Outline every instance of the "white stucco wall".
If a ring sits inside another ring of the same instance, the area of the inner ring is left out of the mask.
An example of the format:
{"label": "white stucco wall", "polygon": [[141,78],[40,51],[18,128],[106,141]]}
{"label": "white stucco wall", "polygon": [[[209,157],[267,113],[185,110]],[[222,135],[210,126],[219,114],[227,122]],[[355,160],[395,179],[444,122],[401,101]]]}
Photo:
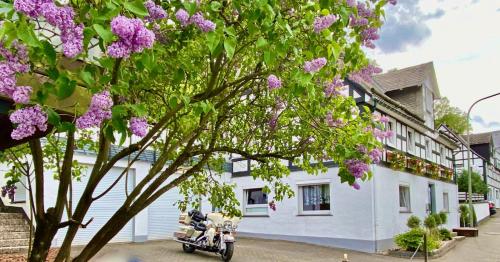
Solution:
{"label": "white stucco wall", "polygon": [[[417,216],[423,220],[428,214],[426,206],[428,196],[427,191],[429,184],[435,184],[435,196],[436,212],[443,211],[443,192],[447,192],[449,199],[449,207],[448,220],[445,227],[449,229],[459,226],[458,199],[458,189],[455,184],[431,179],[426,177],[418,176],[400,171],[396,171],[386,167],[376,166],[375,168],[373,181],[375,184],[376,207],[377,240],[391,239],[397,234],[407,231],[408,229],[406,225],[408,217],[412,215]],[[404,213],[400,212],[399,201],[399,184],[410,186],[410,212]],[[385,244],[389,244],[388,240]]]}
{"label": "white stucco wall", "polygon": [[477,221],[480,222],[486,218],[490,216],[489,209],[489,204],[487,203],[474,203],[473,206],[474,210],[476,214]]}
{"label": "white stucco wall", "polygon": [[[345,184],[341,184],[337,174],[339,168],[330,168],[327,173],[316,176],[307,175],[304,171],[293,172],[283,181],[290,185],[295,191],[296,197],[277,203],[277,211],[269,210],[269,217],[244,217],[238,231],[268,238],[280,238],[327,245],[338,246],[366,251],[384,250],[394,246],[393,237],[398,234],[408,230],[406,223],[409,216],[414,215],[419,217],[423,220],[428,214],[426,210],[427,196],[427,189],[430,183],[435,185],[435,203],[437,212],[443,211],[443,192],[447,192],[449,199],[448,223],[444,226],[450,229],[459,226],[457,185],[422,177],[380,166],[373,166],[374,175],[372,181],[361,182],[361,190],[357,191]],[[299,216],[298,188],[297,184],[305,181],[310,182],[317,181],[322,182],[329,181],[331,190],[331,202],[332,214],[328,216]],[[243,189],[258,188],[265,185],[264,181],[254,180],[249,176],[232,178],[237,185],[236,192],[238,198],[243,202]],[[401,214],[399,204],[399,184],[409,185],[410,191],[411,212]],[[367,250],[371,243],[373,250]],[[271,194],[268,201],[273,200]],[[296,236],[306,237],[301,239]],[[317,239],[315,241],[307,238]]]}

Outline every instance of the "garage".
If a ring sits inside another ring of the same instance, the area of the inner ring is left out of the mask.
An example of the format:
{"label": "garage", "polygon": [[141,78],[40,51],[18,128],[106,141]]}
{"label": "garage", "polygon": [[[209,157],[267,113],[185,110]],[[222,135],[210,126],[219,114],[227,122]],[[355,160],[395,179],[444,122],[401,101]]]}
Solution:
{"label": "garage", "polygon": [[[87,222],[91,217],[94,220],[85,228],[80,228],[74,240],[73,245],[86,245],[92,238],[103,226],[122,204],[126,198],[124,176],[115,187],[104,196],[93,203],[88,212],[83,222]],[[104,177],[95,191],[94,196],[98,195],[107,189],[120,175],[125,169],[118,167],[113,167],[108,174]],[[109,242],[132,242],[134,233],[134,219],[133,219]],[[73,180],[73,199],[80,199],[88,180],[92,166],[88,166],[80,182]],[[128,193],[134,188],[135,178],[135,169],[129,169]],[[53,244],[57,246],[61,246],[65,233],[65,229],[59,231]],[[73,210],[78,203],[73,202]]]}
{"label": "garage", "polygon": [[179,225],[178,220],[180,212],[175,204],[181,198],[179,192],[179,188],[174,188],[164,194],[154,202],[150,205],[149,209],[148,226],[148,240],[154,240],[172,238],[174,230],[175,232]]}

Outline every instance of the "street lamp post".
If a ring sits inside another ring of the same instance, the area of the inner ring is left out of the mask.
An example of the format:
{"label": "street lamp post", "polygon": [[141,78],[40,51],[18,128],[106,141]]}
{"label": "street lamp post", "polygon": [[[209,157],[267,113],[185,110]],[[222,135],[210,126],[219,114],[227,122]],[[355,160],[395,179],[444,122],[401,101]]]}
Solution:
{"label": "street lamp post", "polygon": [[484,100],[491,98],[495,96],[500,95],[500,92],[486,97],[484,97],[476,101],[472,104],[468,110],[467,115],[467,123],[468,121],[467,130],[467,151],[468,173],[468,198],[470,214],[469,219],[469,223],[472,228],[473,226],[473,215],[472,194],[472,190],[471,175],[472,171],[471,162],[471,158],[470,137],[470,126],[469,121],[470,117],[470,113],[473,107],[478,103]]}

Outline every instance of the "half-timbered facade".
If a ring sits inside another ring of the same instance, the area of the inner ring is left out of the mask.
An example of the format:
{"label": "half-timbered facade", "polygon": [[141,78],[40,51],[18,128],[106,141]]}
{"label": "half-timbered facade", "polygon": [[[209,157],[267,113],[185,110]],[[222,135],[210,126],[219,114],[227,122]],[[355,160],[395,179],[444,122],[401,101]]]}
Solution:
{"label": "half-timbered facade", "polygon": [[[458,192],[453,175],[453,153],[457,146],[455,141],[434,129],[432,108],[434,100],[440,97],[432,62],[375,76],[371,83],[346,79],[349,95],[353,97],[360,106],[367,106],[376,114],[387,116],[390,120],[385,128],[392,130],[394,135],[382,141],[385,147],[383,161],[378,165],[372,165],[373,179],[362,183],[361,190],[357,191],[340,182],[337,165],[332,162],[325,162],[329,170],[322,175],[314,176],[308,175],[290,162],[286,163],[292,172],[283,180],[295,189],[295,197],[276,203],[276,211],[269,209],[268,204],[274,197],[262,191],[265,182],[251,178],[252,162],[237,156],[233,156],[231,181],[236,183],[236,194],[240,199],[244,218],[240,224],[239,231],[244,235],[267,238],[291,240],[371,252],[385,250],[394,246],[393,239],[395,235],[407,230],[406,223],[409,216],[414,215],[423,218],[430,213],[445,211],[450,215],[446,227],[451,228],[458,225]],[[395,164],[399,165],[399,169],[393,169]]]}

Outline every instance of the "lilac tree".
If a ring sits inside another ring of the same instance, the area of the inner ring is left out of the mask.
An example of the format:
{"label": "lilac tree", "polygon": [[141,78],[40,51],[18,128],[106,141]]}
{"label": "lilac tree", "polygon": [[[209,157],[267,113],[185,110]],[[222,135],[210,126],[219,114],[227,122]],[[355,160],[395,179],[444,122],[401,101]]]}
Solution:
{"label": "lilac tree", "polygon": [[[66,4],[49,0],[15,0],[11,3],[2,3],[1,53],[0,72],[0,94],[16,103],[9,118],[16,126],[12,133],[12,139],[30,138],[37,132],[50,130],[46,141],[58,141],[56,147],[36,139],[4,153],[31,159],[26,175],[33,174],[33,208],[37,225],[29,261],[45,261],[52,240],[60,228],[68,228],[56,261],[68,259],[72,240],[86,222],[82,220],[92,204],[110,190],[98,194],[95,189],[118,160],[149,150],[158,151],[158,159],[143,180],[139,181],[116,213],[72,261],[88,261],[133,217],[167,191],[178,186],[186,196],[179,206],[183,208],[194,202],[192,196],[208,196],[213,205],[232,215],[240,215],[231,185],[222,183],[216,176],[221,175],[227,155],[236,154],[255,161],[251,175],[267,181],[278,201],[294,192],[280,180],[290,173],[281,160],[292,161],[311,174],[327,170],[322,164],[310,165],[310,161],[330,159],[339,164],[341,180],[358,190],[362,181],[370,178],[369,164],[380,161],[380,142],[376,139],[387,135],[383,130],[383,119],[374,119],[367,108],[358,109],[352,97],[343,95],[344,79],[349,76],[356,81],[369,81],[369,75],[377,71],[365,57],[363,48],[373,48],[387,1],[324,0],[314,1],[235,0],[231,1],[166,1],[162,2],[115,0],[70,1]],[[68,210],[68,221],[62,221],[75,169],[74,150],[89,141],[86,130],[97,130],[95,149],[97,156],[81,198],[75,200],[75,210]],[[44,159],[57,157],[54,166],[59,183],[56,204],[46,208],[44,200]],[[69,115],[53,105],[71,96],[76,92],[88,93],[91,99],[79,99]],[[110,144],[122,144],[124,149],[109,157]],[[138,137],[137,143],[123,144],[132,136]],[[19,157],[4,157],[19,164]],[[180,176],[169,180],[178,170],[183,170]],[[138,158],[131,157],[130,165]]]}

